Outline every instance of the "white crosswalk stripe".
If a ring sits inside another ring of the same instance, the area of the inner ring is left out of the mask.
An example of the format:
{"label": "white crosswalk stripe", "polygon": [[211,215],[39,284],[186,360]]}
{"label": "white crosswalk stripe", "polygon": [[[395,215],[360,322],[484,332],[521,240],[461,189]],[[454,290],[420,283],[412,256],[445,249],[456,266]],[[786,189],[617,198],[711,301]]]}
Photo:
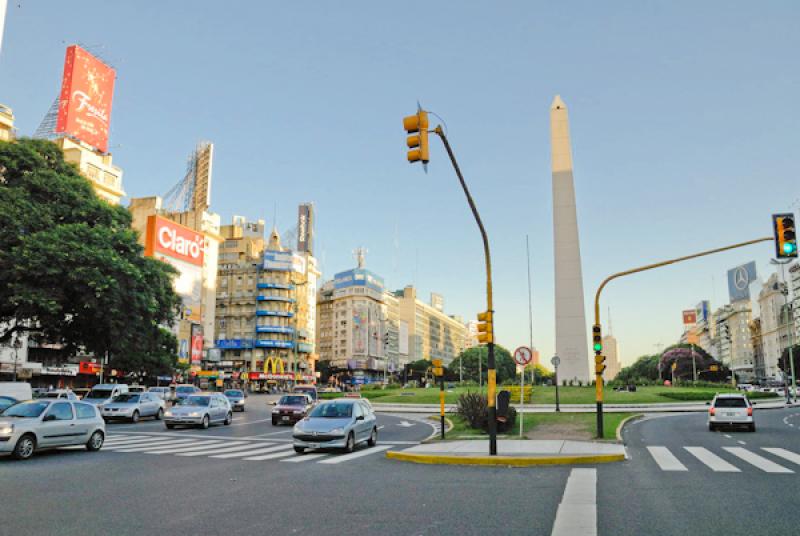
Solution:
{"label": "white crosswalk stripe", "polygon": [[791,462],[795,464],[800,465],[800,455],[782,448],[763,448],[762,450],[769,452],[769,453],[782,458]]}
{"label": "white crosswalk stripe", "polygon": [[688,471],[688,469],[670,452],[668,448],[661,446],[648,446],[647,448],[654,460],[663,471]]}
{"label": "white crosswalk stripe", "polygon": [[105,445],[108,447],[120,447],[124,445],[129,445],[142,444],[150,442],[163,440],[165,438],[155,438],[151,437],[149,438],[145,438],[128,440],[110,441],[105,441]]}
{"label": "white crosswalk stripe", "polygon": [[361,457],[387,450],[393,447],[393,445],[384,445],[380,446],[375,446],[359,451],[348,454],[340,455],[318,462],[324,464],[337,464],[342,463]]}
{"label": "white crosswalk stripe", "polygon": [[722,447],[728,452],[734,455],[756,467],[768,473],[793,473],[793,471],[741,447]]}
{"label": "white crosswalk stripe", "polygon": [[307,454],[299,455],[294,458],[290,459],[281,460],[282,462],[297,463],[311,461],[320,458],[329,456],[329,453],[319,453],[315,454]]}
{"label": "white crosswalk stripe", "polygon": [[210,458],[222,459],[239,458],[243,458],[282,450],[286,450],[286,445],[274,445],[267,447],[259,448],[242,452],[234,452],[225,454],[211,455]]}
{"label": "white crosswalk stripe", "polygon": [[105,440],[106,443],[112,443],[130,441],[134,440],[151,439],[151,437],[147,436],[107,436]]}
{"label": "white crosswalk stripe", "polygon": [[125,446],[117,448],[112,446],[109,450],[122,453],[141,452],[152,450],[157,450],[157,448],[170,446],[186,445],[196,440],[184,439],[185,440],[162,441],[164,440],[155,441],[151,443],[129,447]]}
{"label": "white crosswalk stripe", "polygon": [[248,442],[231,442],[222,448],[214,448],[201,450],[193,452],[179,453],[175,456],[195,457],[200,456],[208,456],[214,454],[219,454],[252,448],[252,444]]}
{"label": "white crosswalk stripe", "polygon": [[214,441],[198,441],[186,445],[162,449],[157,450],[145,451],[145,453],[157,455],[162,454],[172,454],[180,452],[185,452],[199,450],[204,450],[214,446],[218,447],[227,445],[228,441],[212,440]]}
{"label": "white crosswalk stripe", "polygon": [[296,454],[293,448],[288,448],[287,450],[279,452],[259,456],[244,458],[244,460],[249,461],[262,461],[276,459],[289,456]]}
{"label": "white crosswalk stripe", "polygon": [[715,472],[740,472],[740,469],[734,466],[705,448],[701,447],[687,447],[685,449],[699,460],[710,468]]}

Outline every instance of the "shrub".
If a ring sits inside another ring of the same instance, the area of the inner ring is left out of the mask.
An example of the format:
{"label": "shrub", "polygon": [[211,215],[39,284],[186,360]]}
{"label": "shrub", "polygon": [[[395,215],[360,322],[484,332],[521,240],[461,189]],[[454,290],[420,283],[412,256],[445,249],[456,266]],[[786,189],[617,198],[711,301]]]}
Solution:
{"label": "shrub", "polygon": [[459,395],[457,406],[456,413],[464,419],[472,428],[485,428],[487,423],[488,411],[488,407],[487,398],[482,394],[475,392],[467,392]]}

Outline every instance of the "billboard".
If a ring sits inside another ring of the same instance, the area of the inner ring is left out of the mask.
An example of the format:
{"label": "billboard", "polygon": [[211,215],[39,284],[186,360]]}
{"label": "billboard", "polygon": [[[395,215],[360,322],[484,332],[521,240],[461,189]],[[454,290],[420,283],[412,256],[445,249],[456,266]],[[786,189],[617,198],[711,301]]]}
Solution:
{"label": "billboard", "polygon": [[306,263],[304,258],[300,255],[287,251],[265,250],[263,257],[263,269],[266,270],[305,273],[306,269]]}
{"label": "billboard", "polygon": [[203,354],[203,326],[200,324],[192,324],[191,329],[191,365],[198,365],[201,363]]}
{"label": "billboard", "polygon": [[313,254],[313,226],[314,220],[313,205],[309,203],[299,204],[298,215],[298,228],[297,251],[306,253]]}
{"label": "billboard", "polygon": [[697,313],[693,308],[692,310],[685,310],[682,312],[683,320],[683,325],[693,325],[697,323]]}
{"label": "billboard", "polygon": [[364,286],[372,289],[378,292],[383,292],[385,287],[384,282],[382,278],[363,268],[357,268],[348,271],[337,273],[334,277],[334,285],[335,289],[339,289],[354,286]]}
{"label": "billboard", "polygon": [[79,46],[74,45],[67,47],[55,133],[63,133],[74,137],[94,147],[104,153],[108,151],[108,143],[110,119],[115,79],[115,70]]}
{"label": "billboard", "polygon": [[352,331],[353,351],[353,355],[366,355],[367,351],[368,335],[368,311],[365,305],[359,304],[353,306],[353,326]]}
{"label": "billboard", "polygon": [[202,286],[202,270],[205,240],[204,235],[193,230],[162,217],[153,215],[148,218],[145,239],[145,256],[157,258],[175,267],[178,271],[178,275],[174,282],[175,291],[181,297],[183,304],[183,318],[197,322],[201,322]]}
{"label": "billboard", "polygon": [[749,287],[752,282],[756,280],[756,266],[754,260],[746,264],[738,266],[728,271],[728,282],[730,302],[734,302],[742,300],[749,300],[750,296]]}

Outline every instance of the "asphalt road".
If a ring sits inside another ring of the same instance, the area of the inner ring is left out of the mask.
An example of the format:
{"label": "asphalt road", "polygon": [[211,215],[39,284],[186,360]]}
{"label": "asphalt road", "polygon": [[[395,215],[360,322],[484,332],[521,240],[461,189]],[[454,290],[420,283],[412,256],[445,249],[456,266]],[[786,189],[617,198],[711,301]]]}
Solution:
{"label": "asphalt road", "polygon": [[[272,427],[266,398],[251,396],[247,413],[237,413],[232,426],[167,431],[158,421],[108,425],[109,443],[99,454],[73,449],[39,454],[25,463],[0,458],[0,533],[18,535],[238,534],[313,535],[351,534],[412,535],[532,534],[537,535],[680,535],[797,534],[800,516],[793,508],[800,466],[762,449],[776,447],[800,454],[800,409],[757,411],[758,432],[707,432],[704,414],[671,415],[639,421],[625,430],[631,460],[622,463],[575,468],[569,467],[505,468],[414,465],[385,459],[385,447],[404,449],[433,434],[433,427],[418,416],[378,414],[380,429],[378,449],[360,448],[354,457],[338,453],[295,455],[290,449],[290,427]],[[685,449],[700,446],[739,472],[718,472]],[[723,447],[742,448],[792,473],[770,472],[730,452]],[[663,470],[647,447],[665,447],[685,470]],[[577,531],[569,527],[574,521],[586,526]]]}

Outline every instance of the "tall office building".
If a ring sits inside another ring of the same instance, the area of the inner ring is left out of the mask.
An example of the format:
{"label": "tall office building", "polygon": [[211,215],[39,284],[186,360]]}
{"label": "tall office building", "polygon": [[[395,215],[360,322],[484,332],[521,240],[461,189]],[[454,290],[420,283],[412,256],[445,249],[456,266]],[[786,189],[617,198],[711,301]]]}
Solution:
{"label": "tall office building", "polygon": [[587,332],[578,228],[567,108],[560,96],[556,96],[551,106],[551,139],[555,278],[555,304],[556,354],[560,357],[559,380],[590,381],[587,348]]}

